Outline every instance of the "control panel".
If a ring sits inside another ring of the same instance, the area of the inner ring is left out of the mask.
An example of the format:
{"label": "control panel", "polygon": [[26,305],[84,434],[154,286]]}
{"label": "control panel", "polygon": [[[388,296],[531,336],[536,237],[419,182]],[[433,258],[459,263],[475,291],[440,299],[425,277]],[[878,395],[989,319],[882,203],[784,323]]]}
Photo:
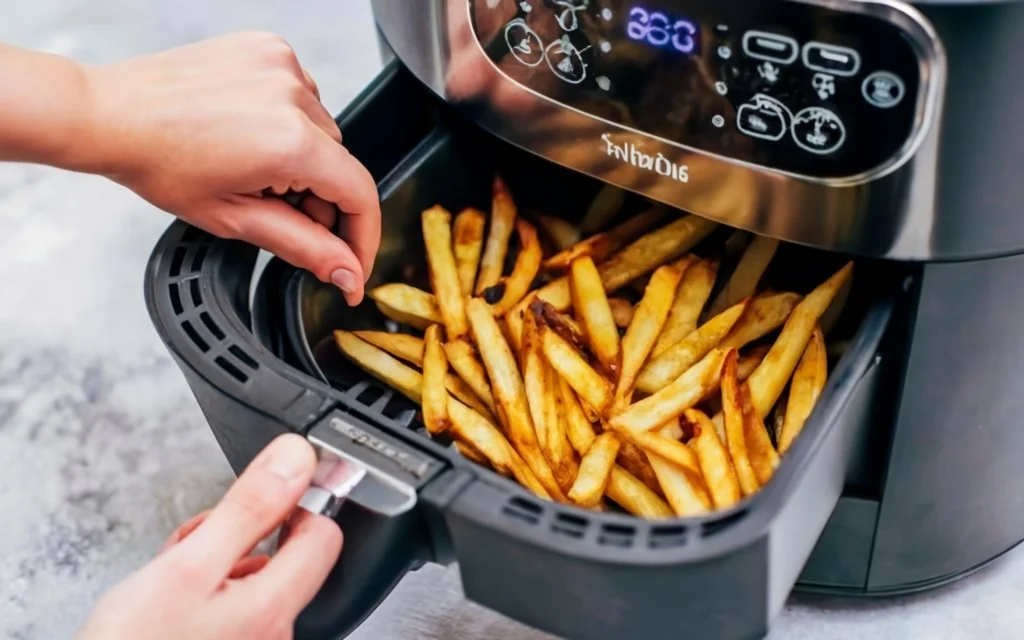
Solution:
{"label": "control panel", "polygon": [[914,133],[921,87],[921,62],[912,40],[894,24],[879,17],[788,0],[470,0],[473,30],[490,59],[512,80],[560,104],[655,137],[739,161],[816,178],[842,178],[869,172],[893,159]]}

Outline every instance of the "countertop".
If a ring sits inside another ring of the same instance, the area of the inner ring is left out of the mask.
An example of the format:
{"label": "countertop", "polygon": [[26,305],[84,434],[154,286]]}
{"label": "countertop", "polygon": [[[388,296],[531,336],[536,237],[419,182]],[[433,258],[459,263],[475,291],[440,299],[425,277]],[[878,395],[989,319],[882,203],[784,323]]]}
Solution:
{"label": "countertop", "polygon": [[[102,179],[31,166],[9,165],[0,168],[0,437],[0,635],[13,639],[70,638],[101,593],[147,560],[179,522],[215,503],[233,477],[182,377],[159,342],[146,313],[142,295],[143,268],[152,246],[171,219],[128,192]],[[337,113],[374,76],[381,63],[366,0],[227,0],[131,1],[51,0],[44,2],[10,2],[0,26],[0,41],[65,54],[96,63],[181,44],[237,28],[274,29],[288,38],[320,86],[327,108]],[[792,601],[775,623],[771,639],[949,638],[1018,637],[1024,618],[1024,552],[1014,551],[994,565],[949,588],[923,596],[880,602]],[[547,637],[464,600],[456,569],[431,566],[410,575],[353,637],[363,640],[422,639],[537,639]]]}

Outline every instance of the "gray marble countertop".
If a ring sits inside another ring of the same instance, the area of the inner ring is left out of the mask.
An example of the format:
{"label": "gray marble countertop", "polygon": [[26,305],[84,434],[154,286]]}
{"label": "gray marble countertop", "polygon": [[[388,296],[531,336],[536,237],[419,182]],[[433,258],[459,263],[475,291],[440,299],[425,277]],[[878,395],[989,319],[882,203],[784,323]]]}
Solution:
{"label": "gray marble countertop", "polygon": [[[0,636],[15,639],[70,638],[101,593],[148,559],[177,524],[216,501],[233,478],[180,373],[161,346],[146,314],[142,294],[142,271],[150,250],[170,219],[122,188],[97,178],[36,167],[11,165],[0,167],[0,441]],[[381,64],[366,0],[216,0],[144,0],[7,2],[0,25],[0,41],[65,54],[94,63],[186,43],[206,36],[242,28],[274,29],[288,38],[320,85],[327,108],[336,113],[373,77]],[[955,586],[928,595],[874,603],[791,602],[775,623],[771,638],[811,639],[1020,637],[1024,596],[1024,553],[1018,551]],[[409,576],[354,636],[362,640],[421,638],[528,639],[547,637],[464,600],[455,569],[430,566]]]}

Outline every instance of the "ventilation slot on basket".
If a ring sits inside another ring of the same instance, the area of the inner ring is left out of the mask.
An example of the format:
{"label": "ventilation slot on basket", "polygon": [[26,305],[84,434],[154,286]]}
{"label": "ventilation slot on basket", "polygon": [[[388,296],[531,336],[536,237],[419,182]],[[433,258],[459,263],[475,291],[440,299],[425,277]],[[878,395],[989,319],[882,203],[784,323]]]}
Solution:
{"label": "ventilation slot on basket", "polygon": [[192,261],[192,272],[200,272],[209,250],[209,246],[198,246]]}
{"label": "ventilation slot on basket", "polygon": [[575,538],[582,538],[586,530],[588,524],[588,520],[580,516],[568,514],[558,514],[551,526],[553,533],[564,535]]}
{"label": "ventilation slot on basket", "polygon": [[188,225],[182,234],[181,239],[181,243],[191,243],[195,242],[200,243],[210,243],[214,239],[209,235],[195,227]]}
{"label": "ventilation slot on basket", "polygon": [[188,337],[204,354],[209,350],[209,344],[201,337],[193,326],[189,321],[183,321],[182,327]]}
{"label": "ventilation slot on basket", "polygon": [[636,531],[635,527],[623,525],[604,525],[601,530],[598,540],[599,545],[615,546],[627,548],[632,546],[636,535]]}
{"label": "ventilation slot on basket", "polygon": [[650,535],[649,546],[653,549],[659,549],[683,546],[686,542],[687,529],[683,526],[656,526],[651,528]]}
{"label": "ventilation slot on basket", "polygon": [[258,370],[259,366],[255,360],[236,345],[231,345],[228,350],[233,355],[240,361],[249,368],[253,370]]}
{"label": "ventilation slot on basket", "polygon": [[180,246],[175,251],[173,255],[169,270],[170,277],[176,277],[180,275],[181,271],[187,251],[186,247]]}
{"label": "ventilation slot on basket", "polygon": [[197,308],[203,305],[203,300],[199,280],[198,278],[192,278],[189,282],[190,295],[194,306]]}
{"label": "ventilation slot on basket", "polygon": [[234,378],[243,384],[248,381],[248,376],[232,363],[223,356],[219,356],[215,359],[215,363],[222,369]]}
{"label": "ventilation slot on basket", "polygon": [[175,315],[181,315],[183,312],[183,308],[179,288],[177,284],[169,284],[169,294],[171,305]]}
{"label": "ventilation slot on basket", "polygon": [[503,509],[503,514],[513,517],[530,524],[535,525],[539,523],[542,510],[540,506],[521,497],[517,496],[510,499]]}
{"label": "ventilation slot on basket", "polygon": [[714,535],[721,531],[727,529],[746,516],[747,510],[742,510],[725,517],[714,521],[704,523],[702,527],[702,537],[709,537]]}
{"label": "ventilation slot on basket", "polygon": [[200,314],[200,319],[213,336],[219,341],[224,339],[225,335],[221,329],[215,324],[212,317],[205,311]]}

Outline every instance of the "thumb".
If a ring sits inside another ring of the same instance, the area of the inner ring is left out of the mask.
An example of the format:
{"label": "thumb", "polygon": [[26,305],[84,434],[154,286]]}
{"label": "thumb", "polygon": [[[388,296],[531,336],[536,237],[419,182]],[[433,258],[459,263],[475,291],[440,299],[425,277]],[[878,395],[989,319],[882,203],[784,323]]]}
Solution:
{"label": "thumb", "polygon": [[361,264],[349,245],[330,230],[277,197],[241,196],[224,204],[225,210],[219,211],[217,217],[231,219],[238,238],[268,251],[296,267],[308,270],[322,281],[334,284],[342,291],[348,303],[354,307],[363,300],[365,278]]}

